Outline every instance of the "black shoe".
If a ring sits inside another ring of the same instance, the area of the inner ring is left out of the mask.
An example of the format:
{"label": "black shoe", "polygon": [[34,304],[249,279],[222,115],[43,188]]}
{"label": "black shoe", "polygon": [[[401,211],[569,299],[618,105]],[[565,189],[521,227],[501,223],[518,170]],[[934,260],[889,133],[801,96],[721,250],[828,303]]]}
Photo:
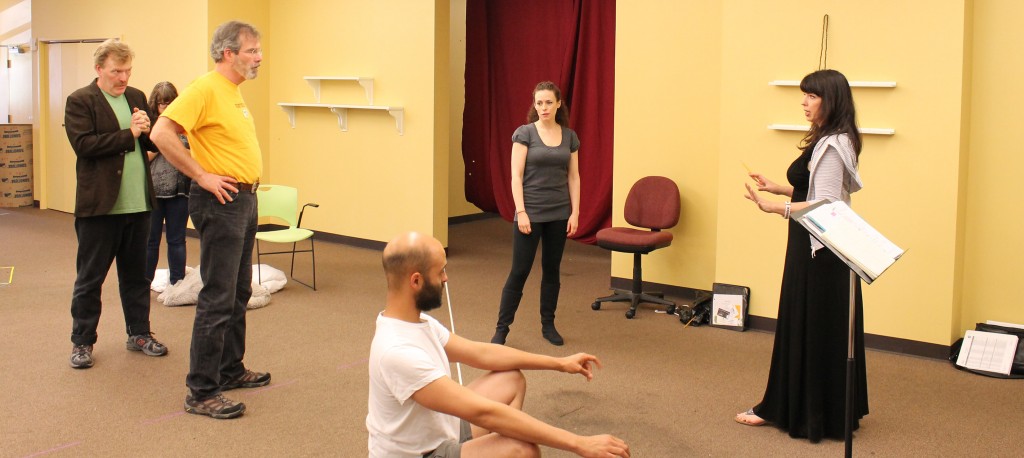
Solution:
{"label": "black shoe", "polygon": [[74,345],[70,360],[71,367],[78,369],[83,369],[92,367],[94,363],[92,356],[93,345]]}
{"label": "black shoe", "polygon": [[545,339],[549,341],[552,345],[560,346],[564,345],[564,341],[562,337],[558,332],[553,324],[553,323],[542,324],[542,334]]}
{"label": "black shoe", "polygon": [[490,342],[494,344],[504,345],[506,341],[506,338],[509,332],[509,327],[498,327],[495,332],[494,336],[491,338]]}
{"label": "black shoe", "polygon": [[242,375],[221,385],[221,390],[224,391],[232,390],[238,388],[252,388],[265,386],[269,384],[271,380],[271,376],[270,373],[266,373],[256,372],[246,369]]}
{"label": "black shoe", "polygon": [[192,395],[187,395],[184,404],[184,410],[189,413],[209,416],[216,419],[229,419],[241,416],[246,410],[244,403],[237,403],[226,398],[221,393],[201,401],[194,399]]}

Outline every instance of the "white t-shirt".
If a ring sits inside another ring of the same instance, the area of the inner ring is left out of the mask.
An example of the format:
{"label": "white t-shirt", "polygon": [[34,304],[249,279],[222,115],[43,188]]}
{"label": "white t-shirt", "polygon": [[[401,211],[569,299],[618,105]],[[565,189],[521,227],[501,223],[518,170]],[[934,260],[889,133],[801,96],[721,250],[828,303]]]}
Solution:
{"label": "white t-shirt", "polygon": [[421,457],[423,453],[434,450],[446,439],[459,439],[459,418],[433,411],[410,399],[415,392],[441,377],[450,377],[450,366],[444,347],[450,336],[449,331],[431,316],[421,313],[419,323],[411,323],[379,315],[376,321],[376,330],[369,357],[369,397],[366,424],[369,433],[368,448],[370,457]]}

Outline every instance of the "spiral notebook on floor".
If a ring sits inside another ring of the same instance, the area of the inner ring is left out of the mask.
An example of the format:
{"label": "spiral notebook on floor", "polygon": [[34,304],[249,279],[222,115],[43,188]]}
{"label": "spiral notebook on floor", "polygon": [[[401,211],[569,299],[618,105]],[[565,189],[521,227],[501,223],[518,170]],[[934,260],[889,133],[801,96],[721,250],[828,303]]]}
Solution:
{"label": "spiral notebook on floor", "polygon": [[1019,339],[1016,335],[996,333],[972,330],[967,330],[956,362],[958,366],[973,370],[1006,375],[1010,374]]}

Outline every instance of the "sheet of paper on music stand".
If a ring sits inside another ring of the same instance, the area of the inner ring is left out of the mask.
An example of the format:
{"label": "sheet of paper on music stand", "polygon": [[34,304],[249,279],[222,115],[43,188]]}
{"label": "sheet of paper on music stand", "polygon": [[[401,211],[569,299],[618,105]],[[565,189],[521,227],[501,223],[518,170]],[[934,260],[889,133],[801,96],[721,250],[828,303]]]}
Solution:
{"label": "sheet of paper on music stand", "polygon": [[867,275],[868,282],[878,277],[905,252],[886,238],[866,222],[842,201],[827,203],[823,201],[815,204],[801,212],[796,213],[796,217],[806,220],[811,224],[804,224],[817,238],[857,266],[862,273]]}
{"label": "sheet of paper on music stand", "polygon": [[993,333],[981,331],[967,330],[956,363],[956,365],[970,369],[1008,375],[1010,374],[1014,357],[1017,347],[1018,337],[1010,334]]}

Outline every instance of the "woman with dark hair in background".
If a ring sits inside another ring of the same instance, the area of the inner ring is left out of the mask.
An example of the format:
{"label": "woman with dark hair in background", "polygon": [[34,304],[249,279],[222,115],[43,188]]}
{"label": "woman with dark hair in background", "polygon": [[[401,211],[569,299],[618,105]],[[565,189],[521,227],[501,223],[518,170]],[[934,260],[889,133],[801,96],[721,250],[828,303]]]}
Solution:
{"label": "woman with dark hair in background", "polygon": [[[761,403],[734,418],[737,422],[754,426],[771,423],[787,431],[791,437],[818,442],[824,437],[843,439],[845,435],[845,391],[849,317],[850,271],[846,264],[814,238],[797,222],[789,220],[789,232],[772,360],[766,389]],[[758,173],[750,173],[760,191],[790,197],[792,201],[782,202],[763,200],[748,184],[746,198],[754,202],[763,212],[779,214],[788,220],[791,213],[821,200],[850,202],[850,194],[861,189],[862,184],[857,171],[861,140],[855,121],[855,110],[849,83],[841,73],[833,70],[819,70],[808,75],[801,80],[804,114],[812,126],[799,146],[803,152],[786,171],[790,186],[776,184]],[[864,355],[863,309],[859,279],[855,293],[855,347],[856,371],[852,429],[858,429],[860,418],[868,413],[867,390]]]}
{"label": "woman with dark hair in background", "polygon": [[564,345],[563,338],[555,328],[554,321],[560,287],[560,265],[567,236],[573,236],[578,228],[579,214],[580,183],[577,151],[580,145],[577,134],[568,127],[568,108],[563,104],[559,88],[552,81],[538,83],[533,92],[534,101],[528,112],[528,123],[519,127],[512,136],[513,144],[511,156],[511,187],[515,207],[512,268],[502,291],[498,319],[492,343],[504,344],[522,297],[524,284],[531,271],[538,245],[542,245],[542,277],[540,291],[540,311],[543,337],[555,345]]}
{"label": "woman with dark hair in background", "polygon": [[[152,283],[159,258],[160,244],[164,225],[166,221],[168,267],[169,271],[169,285],[174,285],[185,276],[186,255],[185,234],[188,217],[188,199],[191,181],[189,177],[177,170],[157,151],[149,151],[150,168],[157,205],[152,211],[151,222],[151,230],[147,250],[147,277]],[[149,98],[149,110],[151,119],[155,120],[178,95],[177,91],[173,84],[165,81],[156,84]],[[179,136],[185,147],[189,147],[187,137]]]}

